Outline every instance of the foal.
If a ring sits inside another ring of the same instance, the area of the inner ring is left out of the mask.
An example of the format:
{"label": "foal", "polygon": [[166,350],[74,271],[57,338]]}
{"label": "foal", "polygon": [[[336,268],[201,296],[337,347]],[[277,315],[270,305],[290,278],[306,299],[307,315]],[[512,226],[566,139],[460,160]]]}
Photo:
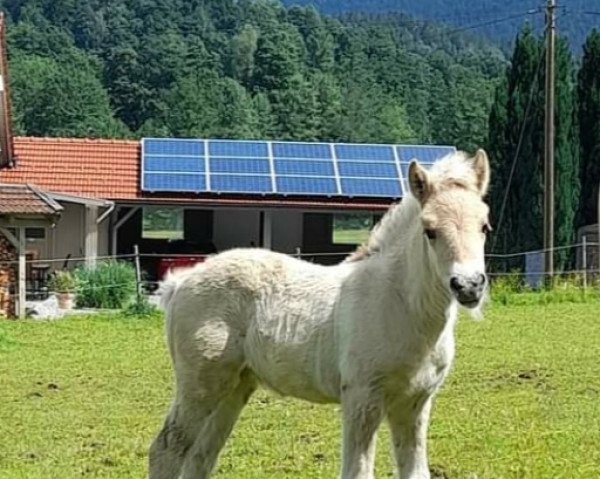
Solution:
{"label": "foal", "polygon": [[482,200],[489,184],[489,165],[486,153],[480,149],[472,159],[459,152],[440,161],[428,172],[415,161],[409,167],[410,196],[390,209],[359,254],[336,266],[319,266],[261,249],[239,249],[218,254],[199,266],[171,275],[162,286],[162,303],[166,311],[168,343],[176,379],[176,395],[163,427],[150,448],[150,479],[207,479],[240,413],[259,383],[281,394],[322,403],[341,402],[343,418],[343,449],[341,475],[342,479],[370,479],[374,478],[375,433],[383,419],[389,422],[398,469],[402,479],[429,479],[426,438],[432,399],[448,373],[454,354],[454,329],[459,304],[474,310],[478,309],[485,291],[484,244],[488,226],[488,209]]}

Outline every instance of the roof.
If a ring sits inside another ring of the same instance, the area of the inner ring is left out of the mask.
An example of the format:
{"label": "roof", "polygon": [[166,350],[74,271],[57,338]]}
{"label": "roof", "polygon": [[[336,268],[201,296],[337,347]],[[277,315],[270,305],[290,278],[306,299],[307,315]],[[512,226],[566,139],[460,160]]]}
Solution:
{"label": "roof", "polygon": [[140,186],[141,168],[140,141],[122,140],[25,137],[14,137],[14,148],[17,162],[15,167],[0,170],[0,182],[5,183],[33,184],[49,192],[76,196],[109,200],[122,203],[155,203],[174,202],[212,206],[243,206],[350,209],[362,209],[377,210],[387,208],[391,201],[377,199],[303,196],[283,197],[207,193],[190,195],[184,194],[142,192]]}
{"label": "roof", "polygon": [[0,181],[7,183],[31,183],[51,192],[105,199],[134,199],[138,196],[139,168],[139,141],[81,139],[14,137],[14,148],[17,161],[16,167],[0,171]]}
{"label": "roof", "polygon": [[39,216],[54,216],[61,212],[63,208],[46,193],[31,185],[0,184],[0,216],[24,215]]}

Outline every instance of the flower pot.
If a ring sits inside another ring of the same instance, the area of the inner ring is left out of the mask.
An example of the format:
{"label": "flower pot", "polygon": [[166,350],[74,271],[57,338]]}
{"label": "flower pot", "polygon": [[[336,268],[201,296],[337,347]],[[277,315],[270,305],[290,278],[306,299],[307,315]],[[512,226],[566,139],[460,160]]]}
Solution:
{"label": "flower pot", "polygon": [[60,309],[65,310],[69,310],[73,308],[74,300],[74,294],[72,293],[57,293],[58,305]]}

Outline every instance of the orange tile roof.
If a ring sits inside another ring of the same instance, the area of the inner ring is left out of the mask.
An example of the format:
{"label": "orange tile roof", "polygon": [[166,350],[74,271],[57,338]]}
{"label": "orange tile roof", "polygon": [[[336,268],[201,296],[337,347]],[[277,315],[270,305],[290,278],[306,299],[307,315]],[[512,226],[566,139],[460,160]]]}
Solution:
{"label": "orange tile roof", "polygon": [[139,150],[139,141],[82,139],[14,137],[14,149],[17,160],[16,168],[0,170],[0,181],[6,183],[29,183],[52,192],[113,200],[123,200],[139,198],[139,171],[140,167]]}
{"label": "orange tile roof", "polygon": [[9,215],[34,215],[53,216],[58,214],[63,208],[45,193],[30,185],[12,184],[0,184],[0,216]]}

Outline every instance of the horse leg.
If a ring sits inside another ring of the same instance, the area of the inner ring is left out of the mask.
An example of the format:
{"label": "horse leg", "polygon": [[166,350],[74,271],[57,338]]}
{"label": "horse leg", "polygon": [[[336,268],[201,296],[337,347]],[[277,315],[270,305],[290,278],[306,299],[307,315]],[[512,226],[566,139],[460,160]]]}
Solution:
{"label": "horse leg", "polygon": [[343,431],[342,470],[341,479],[373,479],[376,441],[376,433],[382,419],[383,411],[382,403],[378,395],[368,388],[348,387],[342,392]]}
{"label": "horse leg", "polygon": [[181,479],[207,479],[214,467],[219,454],[231,432],[243,408],[256,388],[256,380],[250,371],[244,370],[237,387],[219,401],[211,415],[206,418],[192,446],[188,452],[183,463]]}
{"label": "horse leg", "polygon": [[432,398],[427,397],[422,400],[417,401],[412,408],[407,409],[405,404],[390,408],[387,414],[392,437],[394,453],[401,479],[430,479],[430,472],[428,467],[426,442],[428,425],[431,408]]}
{"label": "horse leg", "polygon": [[166,418],[162,429],[151,445],[149,453],[149,479],[178,479],[181,469],[186,453],[192,445],[200,430],[204,421],[211,411],[212,403],[203,401],[199,398],[192,399],[181,392],[174,401]]}

